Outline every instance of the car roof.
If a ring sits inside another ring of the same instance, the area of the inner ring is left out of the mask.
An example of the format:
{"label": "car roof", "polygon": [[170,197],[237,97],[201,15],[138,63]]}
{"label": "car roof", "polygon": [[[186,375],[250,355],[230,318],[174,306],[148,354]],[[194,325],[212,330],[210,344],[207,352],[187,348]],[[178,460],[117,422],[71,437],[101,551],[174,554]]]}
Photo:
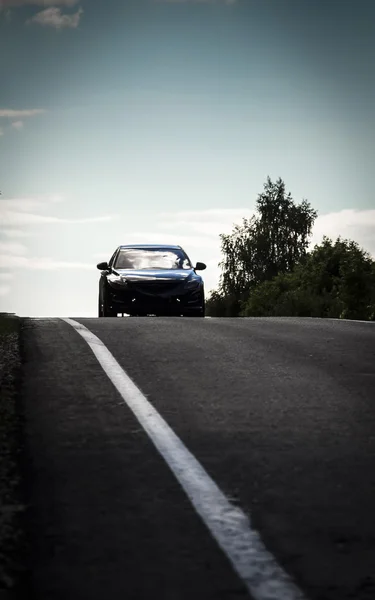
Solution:
{"label": "car roof", "polygon": [[177,245],[163,244],[129,244],[125,245],[120,245],[119,248],[121,249],[125,249],[130,248],[128,249],[145,248],[159,248],[168,249],[166,248],[175,249],[182,249],[181,246]]}

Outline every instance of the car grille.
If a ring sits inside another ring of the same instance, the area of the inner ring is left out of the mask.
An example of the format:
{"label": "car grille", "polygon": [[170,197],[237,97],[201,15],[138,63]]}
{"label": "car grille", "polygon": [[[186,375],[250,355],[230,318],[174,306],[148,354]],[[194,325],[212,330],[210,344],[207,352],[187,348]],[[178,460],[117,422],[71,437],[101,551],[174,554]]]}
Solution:
{"label": "car grille", "polygon": [[129,289],[133,290],[139,293],[149,295],[162,295],[172,293],[180,289],[181,287],[181,282],[177,282],[174,280],[169,281],[165,281],[161,282],[155,281],[149,281],[133,283],[129,285]]}

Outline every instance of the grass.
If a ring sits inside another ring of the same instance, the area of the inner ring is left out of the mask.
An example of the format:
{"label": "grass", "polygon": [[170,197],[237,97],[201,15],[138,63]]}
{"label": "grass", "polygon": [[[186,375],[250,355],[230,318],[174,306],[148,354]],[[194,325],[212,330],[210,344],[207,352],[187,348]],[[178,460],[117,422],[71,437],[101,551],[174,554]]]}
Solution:
{"label": "grass", "polygon": [[17,401],[19,380],[21,371],[20,346],[20,337],[21,321],[17,316],[0,313],[0,320],[0,596],[15,589],[21,572],[20,549],[23,543],[23,535],[21,523],[21,518],[24,508],[20,500],[22,496],[21,489],[20,462],[20,420]]}

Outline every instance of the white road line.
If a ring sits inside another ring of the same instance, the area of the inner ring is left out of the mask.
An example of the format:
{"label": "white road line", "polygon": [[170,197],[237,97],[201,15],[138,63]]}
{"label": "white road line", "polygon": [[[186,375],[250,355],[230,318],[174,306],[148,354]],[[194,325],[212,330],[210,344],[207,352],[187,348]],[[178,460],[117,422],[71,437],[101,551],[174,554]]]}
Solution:
{"label": "white road line", "polygon": [[267,551],[258,533],[252,529],[248,516],[238,507],[231,503],[204,469],[125,372],[101,340],[83,325],[69,318],[62,318],[84,338],[107,375],[149,436],[185,491],[195,509],[227,557],[255,600],[304,600],[304,595],[277,563],[271,553]]}
{"label": "white road line", "polygon": [[[363,323],[375,325],[375,321],[362,320],[352,319],[347,319],[341,318],[343,319],[337,318],[331,318],[329,319],[323,319],[326,320],[331,320],[343,322],[358,323]],[[321,320],[323,320],[322,318]]]}

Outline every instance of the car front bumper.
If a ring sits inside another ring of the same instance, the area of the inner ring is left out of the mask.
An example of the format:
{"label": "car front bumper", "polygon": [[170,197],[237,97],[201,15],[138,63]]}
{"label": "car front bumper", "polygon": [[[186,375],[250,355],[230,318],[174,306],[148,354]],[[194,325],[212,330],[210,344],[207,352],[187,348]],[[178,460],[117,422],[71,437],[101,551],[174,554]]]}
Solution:
{"label": "car front bumper", "polygon": [[113,309],[119,312],[130,314],[135,313],[160,314],[174,314],[178,315],[187,312],[192,313],[202,311],[204,307],[204,298],[202,290],[200,289],[194,291],[177,294],[165,295],[155,295],[145,294],[135,290],[126,290],[110,289],[108,296],[109,303]]}

